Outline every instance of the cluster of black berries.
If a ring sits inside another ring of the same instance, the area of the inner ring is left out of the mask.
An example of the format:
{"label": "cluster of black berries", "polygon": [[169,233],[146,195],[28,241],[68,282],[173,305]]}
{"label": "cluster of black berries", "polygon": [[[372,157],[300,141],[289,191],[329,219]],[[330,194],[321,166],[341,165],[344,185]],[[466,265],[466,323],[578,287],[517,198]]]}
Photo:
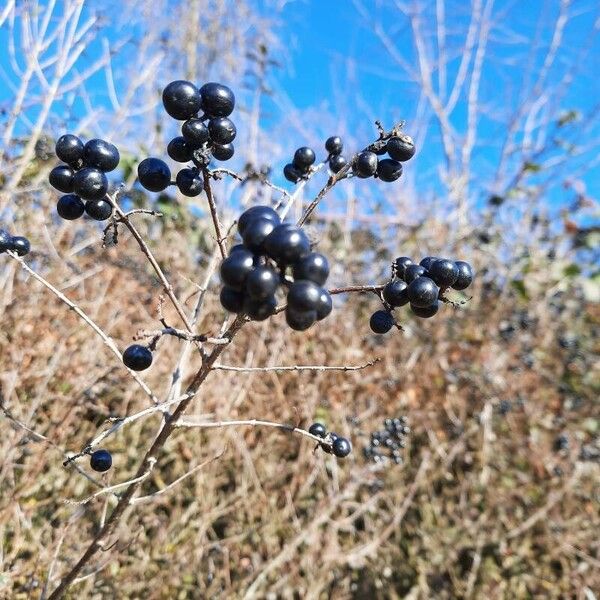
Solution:
{"label": "cluster of black berries", "polygon": [[238,219],[238,230],[243,243],[233,247],[220,266],[220,275],[224,285],[220,294],[221,305],[229,312],[246,314],[253,320],[262,321],[274,314],[277,304],[275,293],[280,288],[287,290],[286,321],[291,328],[298,331],[304,331],[317,321],[326,318],[332,310],[332,300],[330,294],[322,286],[326,281],[329,274],[328,260],[322,255],[311,251],[309,239],[303,230],[289,223],[282,223],[276,211],[268,206],[255,206],[246,210]]}
{"label": "cluster of black berries", "polygon": [[[390,138],[384,146],[378,151],[365,150],[355,156],[351,165],[353,174],[360,178],[368,178],[373,176],[387,182],[393,182],[400,178],[403,170],[401,162],[407,161],[414,156],[415,152],[414,142],[410,136],[402,134]],[[289,182],[297,183],[309,174],[316,157],[314,151],[306,146],[296,150],[292,163],[287,164],[284,168],[284,175]],[[332,173],[337,173],[347,166],[347,159],[342,155],[343,147],[343,140],[338,136],[332,136],[325,141],[325,148],[328,153],[327,162]],[[382,155],[387,152],[390,158],[378,159],[378,155]]]}
{"label": "cluster of black berries", "polygon": [[108,180],[105,173],[115,170],[120,160],[119,150],[112,144],[102,139],[93,139],[84,144],[80,138],[71,134],[65,134],[58,139],[55,148],[56,156],[65,163],[54,168],[49,175],[49,182],[56,189],[66,194],[60,198],[57,204],[57,211],[60,217],[67,220],[76,220],[85,213],[92,218],[99,221],[107,220],[112,215],[112,205],[106,198],[108,187]]}
{"label": "cluster of black berries", "polygon": [[[180,135],[172,139],[167,146],[167,152],[170,158],[177,162],[184,163],[193,162],[194,167],[185,167],[178,172],[174,183],[183,195],[193,197],[200,195],[203,189],[203,181],[201,170],[208,166],[211,156],[220,161],[230,160],[234,153],[234,147],[232,143],[237,133],[236,127],[229,117],[235,107],[235,98],[233,92],[227,86],[213,82],[207,83],[198,89],[192,82],[179,80],[168,84],[163,91],[162,98],[165,110],[172,117],[183,122]],[[164,191],[171,183],[171,171],[165,162],[157,158],[146,158],[138,165],[138,175],[140,183],[145,189],[154,192]]]}
{"label": "cluster of black berries", "polygon": [[[403,134],[393,137],[388,140],[386,145],[379,151],[366,150],[358,154],[354,159],[352,163],[352,171],[358,178],[368,178],[372,176],[376,177],[385,182],[393,182],[400,178],[403,172],[403,168],[401,163],[407,161],[414,156],[415,152],[414,142],[410,136]],[[382,155],[387,152],[390,158],[378,159],[378,155]]]}
{"label": "cluster of black berries", "polygon": [[363,448],[363,454],[366,459],[376,463],[384,462],[390,458],[396,464],[402,463],[402,449],[406,446],[405,438],[410,432],[406,417],[402,416],[397,418],[386,418],[384,421],[384,428],[373,432],[370,437],[370,441],[369,445]]}
{"label": "cluster of black berries", "polygon": [[409,257],[398,257],[395,262],[392,269],[394,277],[384,286],[382,294],[387,310],[378,310],[371,316],[370,325],[373,332],[380,334],[386,333],[396,324],[390,310],[410,303],[411,311],[418,317],[429,318],[435,315],[439,309],[439,301],[446,289],[465,290],[473,281],[473,271],[470,265],[463,261],[452,261],[447,259],[434,257],[426,257],[418,264],[413,263]]}
{"label": "cluster of black berries", "polygon": [[12,236],[9,232],[4,229],[0,228],[0,253],[8,251],[12,251],[20,256],[24,256],[28,254],[30,250],[30,242],[26,237],[20,236]]}
{"label": "cluster of black berries", "polygon": [[310,434],[322,439],[329,443],[318,445],[328,454],[332,454],[339,458],[344,458],[350,454],[352,450],[352,446],[349,440],[332,432],[327,432],[326,428],[323,424],[316,422],[311,425],[308,431]]}
{"label": "cluster of black berries", "polygon": [[100,449],[93,452],[90,456],[90,466],[94,471],[101,472],[105,472],[109,470],[112,465],[112,457],[109,451],[104,449]]}
{"label": "cluster of black berries", "polygon": [[315,153],[310,147],[302,147],[297,149],[294,155],[292,163],[286,164],[283,171],[285,178],[292,183],[297,183],[307,175],[309,174],[316,159]]}

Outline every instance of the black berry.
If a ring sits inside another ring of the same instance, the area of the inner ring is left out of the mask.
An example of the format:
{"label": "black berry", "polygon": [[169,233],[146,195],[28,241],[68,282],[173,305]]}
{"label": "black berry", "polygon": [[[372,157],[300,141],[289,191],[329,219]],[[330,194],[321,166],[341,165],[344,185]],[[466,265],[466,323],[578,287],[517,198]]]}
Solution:
{"label": "black berry", "polygon": [[354,160],[352,167],[355,174],[360,178],[367,178],[372,176],[376,173],[378,164],[377,154],[369,151],[365,151],[358,154]]}
{"label": "black berry", "polygon": [[57,206],[57,211],[60,217],[67,220],[74,220],[81,217],[83,215],[85,208],[83,201],[77,195],[71,194],[62,196],[58,201]]}
{"label": "black berry", "polygon": [[285,264],[291,264],[296,262],[305,256],[310,252],[310,241],[303,230],[289,224],[281,224],[274,229],[265,241],[265,248],[269,256],[278,262]]}
{"label": "black berry", "polygon": [[330,155],[340,155],[343,150],[343,144],[342,139],[338,136],[332,136],[327,139],[325,143],[325,147]]}
{"label": "black berry", "polygon": [[162,160],[155,158],[145,158],[138,166],[138,177],[141,185],[146,189],[153,192],[157,192],[162,191],[168,187],[171,181],[171,173],[167,164]]}
{"label": "black berry", "polygon": [[317,312],[317,320],[323,320],[331,313],[333,308],[333,304],[331,296],[327,290],[321,288],[321,292],[319,296],[319,303],[316,310]]}
{"label": "black berry", "polygon": [[341,155],[334,155],[329,160],[329,168],[333,173],[337,173],[347,165],[347,160]]}
{"label": "black berry", "polygon": [[429,256],[422,259],[419,264],[424,267],[425,270],[428,270],[433,263],[438,259],[437,257]]}
{"label": "black berry", "polygon": [[75,164],[83,158],[84,144],[77,136],[70,134],[66,134],[61,136],[56,143],[55,152],[58,158],[65,163]]}
{"label": "black berry", "polygon": [[73,189],[74,172],[72,168],[67,165],[59,165],[50,171],[49,176],[49,183],[56,189],[64,193],[71,193]]}
{"label": "black berry", "polygon": [[414,143],[411,137],[407,135],[402,135],[397,137],[392,137],[387,143],[387,152],[392,159],[403,162],[408,160],[414,156],[415,152],[415,148]]}
{"label": "black berry", "polygon": [[249,297],[255,300],[262,300],[274,295],[277,289],[279,282],[279,277],[277,273],[270,268],[265,266],[257,266],[249,273],[246,279],[245,289]]}
{"label": "black berry", "polygon": [[403,169],[401,163],[395,160],[391,159],[383,159],[378,162],[377,169],[377,175],[382,181],[387,182],[391,182],[395,181],[401,177]]}
{"label": "black berry", "polygon": [[244,294],[228,286],[224,286],[221,290],[220,295],[220,301],[223,308],[229,312],[235,313],[239,313],[243,311],[244,301]]}
{"label": "black berry", "polygon": [[318,253],[310,253],[293,265],[293,274],[294,280],[307,280],[315,282],[319,285],[323,285],[327,280],[329,273],[329,265],[326,257]]}
{"label": "black berry", "polygon": [[399,279],[395,279],[395,280],[388,282],[383,289],[383,299],[392,307],[399,307],[408,303],[407,284],[403,281]]}
{"label": "black berry", "polygon": [[312,165],[315,162],[316,158],[314,151],[308,147],[302,147],[297,149],[294,155],[293,161],[293,165],[302,172],[306,172]]}
{"label": "black berry", "polygon": [[286,321],[290,328],[296,331],[304,331],[311,327],[317,321],[317,313],[315,310],[305,311],[298,311],[288,306],[285,311]]}
{"label": "black berry", "polygon": [[221,279],[225,285],[237,290],[241,291],[245,283],[247,277],[254,268],[254,254],[246,249],[234,252],[222,261],[220,268]]}
{"label": "black berry", "polygon": [[85,144],[83,154],[83,161],[86,166],[97,168],[105,172],[113,171],[118,166],[120,159],[120,155],[118,149],[113,144],[101,139],[92,139]]}
{"label": "black berry", "polygon": [[463,261],[456,261],[455,263],[459,271],[458,278],[452,286],[453,289],[459,290],[463,290],[467,288],[472,283],[473,279],[473,271],[470,265]]}
{"label": "black berry", "polygon": [[242,213],[238,220],[238,231],[242,237],[243,236],[245,229],[253,220],[260,219],[265,219],[271,221],[276,225],[280,225],[280,217],[274,209],[268,206],[262,205],[257,205],[249,208]]}
{"label": "black berry", "polygon": [[91,167],[85,167],[75,173],[73,180],[73,191],[82,198],[89,200],[101,199],[105,196],[108,190],[108,181],[105,174],[97,168]]}
{"label": "black berry", "polygon": [[0,252],[4,252],[9,248],[10,242],[12,237],[9,232],[4,229],[0,229]]}
{"label": "black berry", "polygon": [[283,172],[284,176],[287,180],[293,183],[297,183],[303,178],[302,172],[291,163],[285,165]]}
{"label": "black berry", "polygon": [[272,220],[266,218],[252,219],[249,224],[244,229],[242,236],[243,241],[245,246],[254,252],[259,253],[263,253],[266,239],[277,226]]}
{"label": "black berry", "polygon": [[287,297],[288,305],[292,310],[300,312],[316,311],[320,304],[320,299],[322,288],[313,282],[309,281],[296,281],[290,286]]}
{"label": "black berry", "polygon": [[211,117],[227,117],[232,113],[235,105],[235,97],[231,89],[224,85],[214,82],[210,82],[203,85],[200,89],[200,93],[202,97],[202,107],[205,113]]}
{"label": "black berry", "polygon": [[125,366],[136,371],[141,371],[150,367],[153,359],[151,351],[147,347],[137,344],[133,344],[124,351],[122,356]]}
{"label": "black berry", "polygon": [[203,179],[197,169],[185,168],[179,171],[176,177],[176,184],[180,192],[184,195],[190,197],[194,197],[200,195],[203,190]]}
{"label": "black berry", "polygon": [[405,271],[408,266],[409,265],[413,264],[412,259],[408,257],[402,256],[404,257],[399,257],[395,259],[394,266],[397,277],[403,279],[405,275]]}
{"label": "black berry", "polygon": [[177,80],[170,83],[164,88],[162,96],[163,104],[167,113],[172,117],[178,120],[186,120],[196,115],[202,107],[202,98],[199,91],[195,85],[188,81]]}
{"label": "black berry", "polygon": [[220,145],[224,145],[232,142],[235,138],[237,132],[234,123],[229,119],[225,117],[217,117],[212,119],[208,123],[208,128],[211,140],[213,142]]}
{"label": "black berry", "polygon": [[99,221],[103,221],[109,218],[112,214],[112,205],[107,201],[103,199],[99,199],[97,200],[88,200],[85,204],[85,211],[88,216],[95,220]]}
{"label": "black berry", "polygon": [[101,472],[106,472],[111,468],[112,464],[112,456],[107,450],[101,449],[93,452],[90,457],[90,466],[94,471]]}
{"label": "black berry", "polygon": [[179,136],[172,139],[167,146],[167,153],[171,159],[177,162],[186,163],[192,159],[193,154],[193,150],[183,136]]}
{"label": "black berry", "polygon": [[406,290],[411,306],[419,308],[426,308],[438,301],[439,289],[433,280],[428,277],[421,276],[412,281],[408,286]]}
{"label": "black berry", "polygon": [[409,264],[405,269],[403,278],[406,283],[410,284],[414,280],[426,274],[427,272],[425,268],[421,265]]}
{"label": "black berry", "polygon": [[235,152],[234,145],[230,143],[221,145],[217,144],[213,144],[211,148],[211,152],[213,156],[216,160],[222,161],[226,161],[232,158]]}
{"label": "black berry", "polygon": [[370,321],[370,327],[373,332],[379,334],[384,334],[390,331],[394,324],[394,320],[392,316],[388,311],[379,310],[372,314]]}
{"label": "black berry", "polygon": [[459,269],[455,262],[445,259],[438,259],[431,264],[427,269],[431,278],[439,287],[446,288],[452,286],[457,280],[459,276]]}
{"label": "black berry", "polygon": [[192,149],[200,148],[202,145],[209,141],[210,137],[208,128],[201,119],[193,118],[184,122],[181,129],[183,137]]}
{"label": "black berry", "polygon": [[439,308],[439,302],[436,300],[434,303],[427,307],[418,307],[411,304],[410,308],[415,315],[421,318],[430,318],[434,316],[438,312]]}
{"label": "black berry", "polygon": [[346,438],[339,436],[333,441],[332,446],[332,451],[335,456],[339,458],[344,458],[351,453],[352,449],[351,443]]}
{"label": "black berry", "polygon": [[259,300],[254,300],[248,297],[245,298],[243,311],[249,316],[251,320],[258,321],[264,320],[274,314],[277,304],[275,296],[272,296],[265,299]]}
{"label": "black berry", "polygon": [[22,236],[12,236],[9,242],[7,249],[13,251],[19,256],[23,256],[27,255],[30,251],[30,243],[28,239]]}
{"label": "black berry", "polygon": [[322,424],[318,422],[315,422],[309,427],[308,432],[312,435],[322,438],[326,436],[327,432],[326,427]]}

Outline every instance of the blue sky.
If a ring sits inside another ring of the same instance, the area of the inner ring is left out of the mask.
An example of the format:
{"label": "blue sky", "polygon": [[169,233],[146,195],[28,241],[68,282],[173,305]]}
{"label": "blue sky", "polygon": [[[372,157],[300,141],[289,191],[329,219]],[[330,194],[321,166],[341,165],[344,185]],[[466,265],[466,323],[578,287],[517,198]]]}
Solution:
{"label": "blue sky", "polygon": [[[284,66],[271,74],[272,85],[296,108],[307,111],[314,119],[321,119],[328,128],[349,131],[358,139],[368,141],[373,131],[372,118],[381,118],[387,125],[405,118],[409,134],[416,114],[419,88],[401,71],[374,33],[373,23],[380,22],[403,58],[410,66],[417,62],[412,35],[408,23],[391,0],[363,0],[364,13],[357,9],[353,0],[288,0],[275,18],[277,35],[283,43],[275,56]],[[489,58],[482,73],[480,127],[478,141],[473,160],[474,169],[481,177],[480,192],[485,195],[498,157],[499,143],[506,129],[506,121],[500,118],[500,112],[517,106],[522,92],[541,69],[560,4],[559,0],[540,0],[522,1],[496,0],[493,11],[495,25],[488,39]],[[594,27],[598,28],[600,11],[594,0],[574,0],[575,14],[565,27],[563,48],[548,75],[549,84],[555,84],[564,74],[566,65],[575,58],[587,42]],[[600,101],[600,87],[595,72],[600,71],[600,43],[597,35],[592,41],[573,83],[561,100],[558,110],[592,111]],[[425,133],[424,148],[415,159],[415,168],[427,182],[435,178],[443,158],[439,129],[433,124]],[[466,30],[470,15],[470,4],[459,0],[445,0],[448,37]],[[580,166],[600,151],[599,128],[585,129],[582,124],[575,123],[558,133],[566,139],[575,134],[593,149],[589,154],[573,160],[573,165]],[[466,99],[462,96],[452,117],[452,125],[459,131],[464,130],[466,119]],[[600,185],[599,169],[593,169],[582,178],[590,195],[597,196]],[[6,47],[6,29],[0,29],[0,66],[4,73],[10,72]],[[105,9],[108,19],[114,18],[114,4],[90,0],[86,10]],[[94,79],[99,102],[106,104],[104,75],[100,73]],[[255,5],[266,16],[272,17],[272,0],[262,0]],[[5,104],[12,93],[9,85],[0,86],[0,106]],[[448,65],[448,80],[456,73],[460,59],[458,53]],[[268,107],[274,121],[285,119],[280,105]],[[531,69],[527,69],[528,52],[532,46],[540,48]],[[106,32],[109,36],[121,34],[124,26],[111,22]],[[426,26],[434,24],[434,11],[423,16]],[[559,202],[562,187],[551,190],[550,197]],[[436,2],[423,2],[431,12]]]}

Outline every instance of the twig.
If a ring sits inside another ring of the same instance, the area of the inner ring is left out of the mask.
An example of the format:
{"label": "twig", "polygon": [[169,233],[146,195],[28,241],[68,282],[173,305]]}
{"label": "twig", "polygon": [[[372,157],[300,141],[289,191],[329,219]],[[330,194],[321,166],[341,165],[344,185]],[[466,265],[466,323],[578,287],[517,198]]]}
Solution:
{"label": "twig", "polygon": [[71,500],[65,500],[65,504],[78,505],[83,505],[102,495],[113,492],[118,489],[140,483],[149,476],[156,462],[156,459],[152,458],[148,461],[149,466],[148,470],[141,475],[133,479],[104,488],[84,499],[79,501]]}
{"label": "twig", "polygon": [[168,326],[160,330],[142,330],[137,333],[135,337],[138,339],[143,338],[159,338],[163,336],[168,335],[187,341],[193,341],[217,345],[220,344],[227,344],[230,342],[222,338],[214,337],[210,337],[205,334],[193,334]]}
{"label": "twig", "polygon": [[270,427],[280,429],[292,433],[296,433],[304,436],[320,444],[332,445],[330,439],[316,436],[301,428],[291,425],[274,422],[254,419],[248,420],[216,421],[204,422],[200,421],[180,420],[174,423],[176,427],[185,428],[211,428],[234,427],[242,426],[261,427]]}
{"label": "twig", "polygon": [[216,239],[222,258],[226,258],[227,252],[224,243],[224,238],[221,231],[221,226],[216,205],[210,183],[210,171],[206,167],[203,171],[204,190],[206,194],[215,231]]}
{"label": "twig", "polygon": [[364,364],[355,366],[347,365],[338,366],[316,365],[304,365],[282,366],[256,367],[241,367],[219,364],[214,364],[213,369],[218,370],[241,372],[260,372],[283,371],[355,371],[367,368],[379,362],[381,358],[376,358]]}
{"label": "twig", "polygon": [[172,489],[181,482],[209,464],[222,457],[226,449],[224,448],[218,455],[204,461],[160,490],[151,494],[131,499],[130,504],[132,505],[144,502],[148,502],[165,493]]}
{"label": "twig", "polygon": [[21,267],[49,290],[79,316],[102,340],[117,358],[120,365],[127,370],[130,375],[156,405],[160,402],[144,381],[138,376],[136,372],[129,369],[123,364],[121,353],[114,342],[85,312],[76,304],[25,263],[25,261],[14,253],[10,251],[6,253],[13,259],[20,263]]}
{"label": "twig", "polygon": [[370,292],[378,294],[382,291],[385,286],[383,283],[378,285],[362,285],[348,286],[337,288],[333,288],[328,290],[330,295],[335,295],[345,293],[352,293],[357,292],[359,293]]}

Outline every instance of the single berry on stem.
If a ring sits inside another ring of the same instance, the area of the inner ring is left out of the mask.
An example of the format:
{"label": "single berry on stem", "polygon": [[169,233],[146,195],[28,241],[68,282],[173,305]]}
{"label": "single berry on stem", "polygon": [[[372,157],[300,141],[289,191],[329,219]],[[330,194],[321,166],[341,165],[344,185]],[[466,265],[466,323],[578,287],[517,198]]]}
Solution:
{"label": "single berry on stem", "polygon": [[100,449],[93,452],[90,457],[90,466],[94,471],[101,472],[106,472],[111,468],[112,464],[112,457],[109,451],[104,449]]}
{"label": "single berry on stem", "polygon": [[246,279],[245,289],[249,297],[255,300],[263,300],[274,295],[277,290],[279,282],[279,275],[269,267],[259,265],[252,270],[248,275]]}
{"label": "single berry on stem", "polygon": [[167,146],[167,153],[171,159],[177,162],[186,163],[192,160],[193,150],[183,136],[179,136],[172,139]]}
{"label": "single berry on stem", "polygon": [[323,320],[331,313],[333,308],[333,304],[331,296],[328,291],[322,288],[319,298],[319,303],[316,310],[317,312],[317,320]]}
{"label": "single berry on stem", "polygon": [[245,246],[254,252],[262,254],[264,251],[265,245],[265,241],[275,228],[277,225],[272,220],[264,218],[257,219],[253,219],[244,229],[244,233],[241,235]]}
{"label": "single berry on stem", "polygon": [[314,282],[301,280],[295,282],[290,286],[287,297],[288,306],[294,311],[303,312],[316,311],[320,304],[320,299],[322,288]]}
{"label": "single berry on stem", "polygon": [[235,313],[239,313],[243,311],[244,301],[244,294],[228,286],[223,286],[220,292],[220,301],[223,308],[229,312]]}
{"label": "single berry on stem", "polygon": [[311,327],[317,320],[317,310],[301,311],[295,310],[288,305],[285,312],[286,322],[290,328],[296,331],[304,331]]}
{"label": "single berry on stem", "polygon": [[124,351],[122,356],[125,366],[135,371],[141,371],[150,367],[153,359],[152,352],[147,347],[137,344],[133,344]]}
{"label": "single berry on stem", "polygon": [[456,261],[455,263],[459,271],[458,278],[452,286],[453,289],[459,290],[463,290],[470,286],[473,280],[474,274],[471,266],[467,263],[463,261]]}
{"label": "single berry on stem", "polygon": [[274,209],[268,206],[262,205],[255,205],[245,210],[239,218],[238,221],[238,231],[242,237],[246,228],[252,221],[259,219],[266,219],[272,221],[275,225],[279,225],[281,222],[280,217]]}
{"label": "single berry on stem", "polygon": [[426,269],[420,265],[411,264],[406,267],[403,278],[405,282],[409,284],[416,279],[427,274]]}
{"label": "single berry on stem", "polygon": [[203,190],[203,180],[197,169],[191,168],[184,168],[179,171],[176,177],[176,184],[180,192],[184,195],[190,197],[195,197],[201,194]]}
{"label": "single berry on stem", "polygon": [[217,117],[212,119],[207,123],[211,141],[217,144],[222,145],[229,144],[235,139],[237,131],[233,122],[229,119],[225,117]]}
{"label": "single berry on stem", "polygon": [[212,155],[216,160],[221,161],[226,161],[232,158],[235,152],[233,144],[229,143],[224,145],[214,144],[212,145],[211,150]]}
{"label": "single berry on stem", "polygon": [[418,307],[411,304],[410,307],[412,311],[417,317],[424,318],[430,318],[434,316],[438,312],[439,308],[439,301],[436,300],[434,303],[427,307]]}
{"label": "single berry on stem", "polygon": [[348,456],[351,452],[352,448],[351,444],[349,440],[343,437],[339,436],[333,441],[332,446],[332,451],[335,456],[339,458],[344,458]]}
{"label": "single berry on stem", "polygon": [[370,319],[370,327],[373,332],[379,334],[384,334],[390,331],[394,325],[394,320],[391,314],[387,311],[379,310],[373,313]]}
{"label": "single berry on stem", "polygon": [[167,164],[163,161],[156,158],[145,158],[138,166],[138,177],[141,185],[146,189],[153,192],[159,192],[164,190],[170,185],[171,179],[171,172]]}
{"label": "single berry on stem", "polygon": [[310,253],[310,242],[305,232],[292,224],[285,223],[277,226],[269,235],[265,241],[265,248],[268,255],[273,259],[279,263],[286,264],[292,264]]}
{"label": "single berry on stem", "polygon": [[401,163],[392,159],[383,159],[378,162],[377,169],[377,175],[379,179],[385,182],[394,182],[401,177],[403,170]]}
{"label": "single berry on stem", "polygon": [[25,237],[21,236],[12,236],[7,249],[13,251],[19,256],[23,256],[27,255],[30,251],[30,244],[29,240]]}
{"label": "single berry on stem", "polygon": [[425,268],[427,271],[433,263],[438,259],[437,257],[429,256],[427,256],[421,260],[419,264]]}
{"label": "single berry on stem", "polygon": [[396,137],[392,137],[387,143],[387,152],[392,159],[403,162],[408,160],[414,156],[415,150],[414,142],[410,136],[403,134]]}
{"label": "single berry on stem", "polygon": [[329,168],[333,173],[337,173],[343,169],[347,164],[347,160],[341,155],[333,155],[329,160]]}
{"label": "single berry on stem", "polygon": [[378,159],[375,153],[368,151],[363,151],[356,156],[352,165],[353,172],[360,178],[367,178],[372,176],[376,173],[378,165]]}
{"label": "single berry on stem", "polygon": [[294,155],[293,161],[293,165],[302,172],[308,171],[315,161],[316,157],[314,152],[311,148],[307,147],[302,147],[297,149]]}
{"label": "single berry on stem", "polygon": [[222,261],[220,268],[220,275],[222,280],[225,285],[242,292],[247,277],[254,268],[254,254],[247,249],[243,249],[232,253]]}
{"label": "single berry on stem", "polygon": [[403,257],[399,257],[395,259],[394,266],[395,272],[398,278],[403,279],[405,275],[405,271],[409,264],[413,264],[412,259],[408,257],[404,256]]}
{"label": "single berry on stem", "polygon": [[302,172],[291,163],[285,165],[283,172],[284,176],[287,180],[293,183],[297,183],[301,180],[303,176]]}
{"label": "single berry on stem", "polygon": [[312,435],[316,436],[317,437],[323,438],[326,436],[327,432],[326,427],[322,424],[318,422],[315,422],[309,427],[308,432]]}
{"label": "single berry on stem", "polygon": [[275,296],[271,296],[267,298],[259,300],[254,300],[248,297],[245,297],[243,311],[245,313],[249,316],[251,320],[258,321],[262,321],[268,318],[274,314],[277,304]]}
{"label": "single berry on stem", "polygon": [[342,154],[343,148],[343,143],[341,137],[337,136],[332,136],[327,139],[325,143],[325,147],[329,154],[333,156]]}
{"label": "single berry on stem", "polygon": [[74,220],[79,218],[83,215],[85,208],[83,201],[77,195],[71,194],[62,196],[58,201],[57,206],[57,211],[60,217],[66,220]]}

